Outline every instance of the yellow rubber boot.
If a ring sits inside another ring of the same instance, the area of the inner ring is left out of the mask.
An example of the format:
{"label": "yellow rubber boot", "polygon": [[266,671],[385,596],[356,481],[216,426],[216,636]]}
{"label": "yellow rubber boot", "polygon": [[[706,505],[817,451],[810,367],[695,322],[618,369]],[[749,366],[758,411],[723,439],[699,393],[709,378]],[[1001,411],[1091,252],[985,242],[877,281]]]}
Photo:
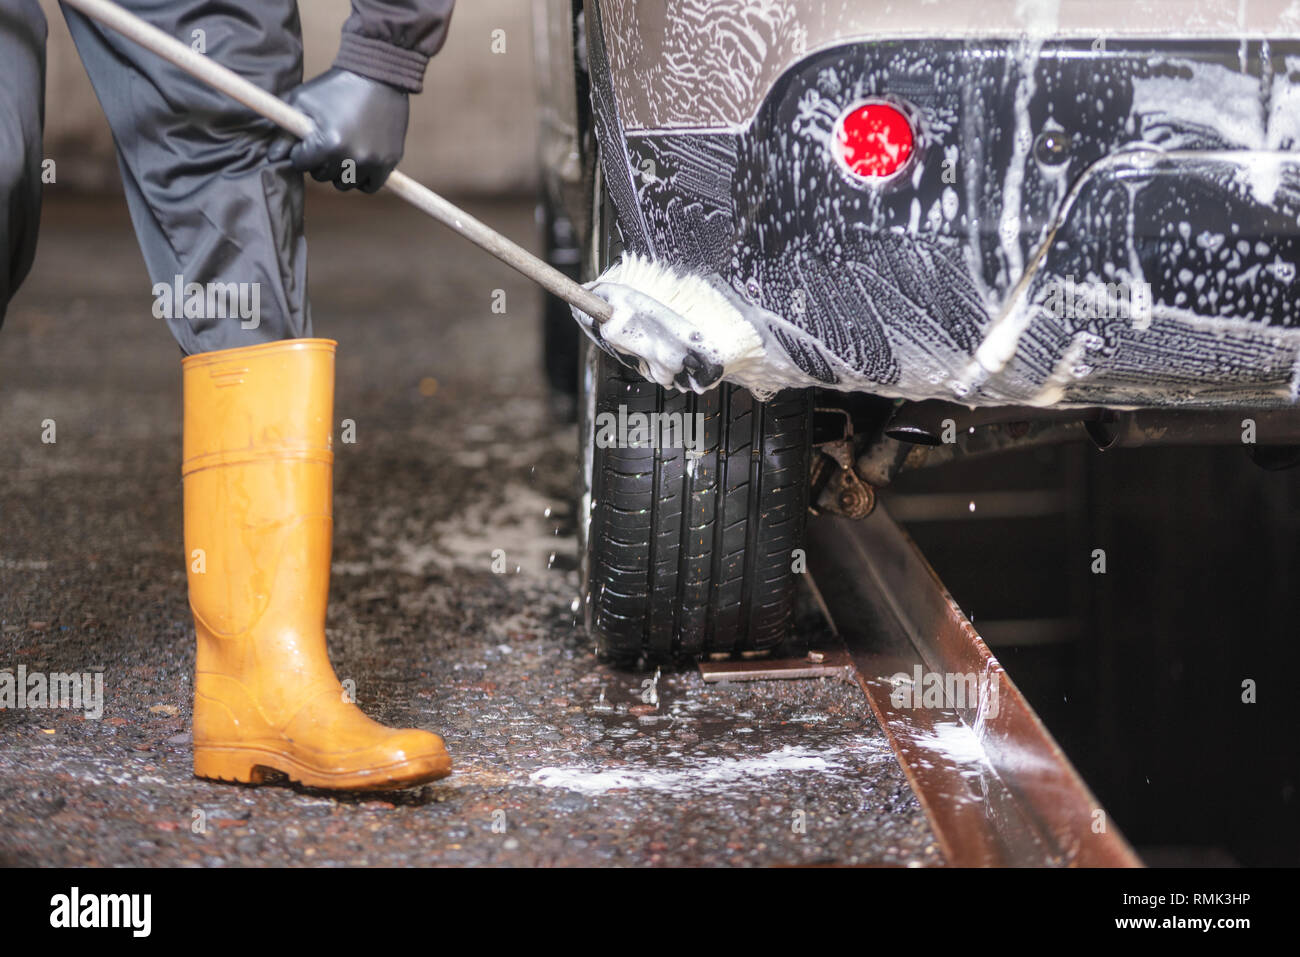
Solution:
{"label": "yellow rubber boot", "polygon": [[183,479],[185,540],[190,600],[197,636],[193,742],[197,777],[260,784],[268,767],[308,786],[352,790],[392,789],[419,784],[448,775],[451,763],[440,737],[421,730],[391,730],[369,719],[349,700],[328,659],[324,629],[332,545],[332,427],[335,342],[321,339],[297,339],[190,356],[183,361],[184,405]]}

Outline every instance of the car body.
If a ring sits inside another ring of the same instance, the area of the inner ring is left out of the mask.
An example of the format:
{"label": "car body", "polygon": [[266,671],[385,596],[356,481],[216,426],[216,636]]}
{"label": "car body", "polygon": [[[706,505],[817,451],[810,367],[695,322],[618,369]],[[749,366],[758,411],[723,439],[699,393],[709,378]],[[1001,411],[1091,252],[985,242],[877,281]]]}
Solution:
{"label": "car body", "polygon": [[[1012,2],[885,3],[598,0],[582,10],[591,111],[603,178],[626,249],[720,280],[772,317],[771,334],[809,385],[913,399],[949,399],[972,405],[1151,407],[1289,407],[1300,389],[1300,305],[1294,287],[1300,247],[1300,8],[1284,2]],[[898,176],[859,178],[847,171],[836,148],[837,124],[857,105],[875,101],[894,105],[914,124],[915,154]],[[574,182],[581,163],[579,104],[572,110],[570,148],[546,153],[553,180]],[[561,25],[567,3],[551,4],[549,23]]]}
{"label": "car body", "polygon": [[[949,0],[945,3],[820,0],[536,0],[542,101],[543,221],[550,261],[589,282],[627,252],[702,278],[738,304],[763,341],[766,380],[735,377],[705,395],[673,393],[643,379],[635,357],[588,347],[576,362],[577,330],[565,307],[552,300],[546,324],[550,380],[578,396],[584,487],[579,512],[587,625],[608,658],[764,653],[781,646],[793,615],[808,508],[862,518],[899,471],[1059,442],[1092,441],[1102,448],[1152,444],[1246,444],[1257,465],[1280,469],[1300,462],[1300,4],[1276,0]],[[631,404],[642,411],[705,415],[709,446],[694,457],[662,449],[593,447],[593,421]]]}

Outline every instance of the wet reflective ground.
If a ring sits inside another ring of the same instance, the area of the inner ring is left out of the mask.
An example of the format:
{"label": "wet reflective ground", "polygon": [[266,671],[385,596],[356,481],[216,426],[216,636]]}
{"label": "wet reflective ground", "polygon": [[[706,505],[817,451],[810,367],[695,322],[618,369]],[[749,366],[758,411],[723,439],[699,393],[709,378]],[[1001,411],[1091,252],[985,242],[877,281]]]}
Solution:
{"label": "wet reflective ground", "polygon": [[[188,734],[193,653],[180,534],[179,356],[161,321],[149,316],[148,284],[122,205],[49,202],[36,269],[0,332],[0,669],[57,672],[104,670],[104,710],[99,721],[62,709],[0,710],[0,863],[201,865],[292,864],[617,864],[940,863],[933,836],[858,688],[834,679],[706,686],[693,670],[659,676],[615,671],[597,663],[576,619],[577,574],[571,503],[576,472],[573,434],[547,419],[538,360],[537,294],[521,278],[412,212],[356,197],[335,200],[316,191],[309,213],[316,334],[340,339],[337,420],[352,419],[355,442],[336,445],[336,537],[329,631],[333,660],[369,715],[441,731],[457,764],[453,777],[416,791],[378,797],[212,784],[192,778]],[[516,237],[532,236],[532,209],[517,203],[475,210]],[[57,441],[40,441],[51,418]],[[490,308],[504,290],[506,314]]]}

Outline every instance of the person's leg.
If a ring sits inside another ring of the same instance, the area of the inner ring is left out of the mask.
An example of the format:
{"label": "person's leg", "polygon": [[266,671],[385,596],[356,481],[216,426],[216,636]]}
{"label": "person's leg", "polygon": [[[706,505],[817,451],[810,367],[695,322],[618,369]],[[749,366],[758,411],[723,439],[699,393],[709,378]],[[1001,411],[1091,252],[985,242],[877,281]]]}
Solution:
{"label": "person's leg", "polygon": [[[265,157],[277,128],[239,104],[136,45],[65,7],[65,18],[113,133],[130,211],[152,284],[176,285],[197,284],[202,290],[240,288],[250,306],[255,297],[258,315],[171,315],[166,322],[186,355],[312,334],[306,286],[307,251],[303,230],[303,180],[286,162],[269,165]],[[302,51],[295,0],[263,0],[246,4],[216,4],[199,0],[117,0],[123,6],[169,34],[203,49],[207,55],[263,88],[281,95],[302,81]],[[175,313],[175,300],[165,303],[165,311]]]}
{"label": "person's leg", "polygon": [[0,325],[4,319],[8,303],[30,269],[35,255],[41,203],[42,143],[46,22],[37,0],[0,0],[0,62],[3,66],[3,80],[0,84],[0,257]]}
{"label": "person's leg", "polygon": [[[388,729],[367,718],[345,692],[328,660],[324,630],[331,557],[334,342],[310,338],[301,174],[265,158],[274,133],[269,123],[142,50],[65,10],[74,38],[114,132],[131,213],[153,283],[207,290],[216,285],[253,284],[260,290],[261,320],[180,315],[167,321],[188,357],[183,362],[184,417],[182,466],[189,593],[197,640],[193,737],[195,773],[202,778],[259,783],[268,767],[310,786],[351,790],[403,787],[442,777],[451,770],[442,739],[425,731]],[[208,0],[130,0],[124,5],[174,36],[204,44],[208,55],[270,91],[284,93],[301,80],[301,44],[294,0],[215,5]]]}

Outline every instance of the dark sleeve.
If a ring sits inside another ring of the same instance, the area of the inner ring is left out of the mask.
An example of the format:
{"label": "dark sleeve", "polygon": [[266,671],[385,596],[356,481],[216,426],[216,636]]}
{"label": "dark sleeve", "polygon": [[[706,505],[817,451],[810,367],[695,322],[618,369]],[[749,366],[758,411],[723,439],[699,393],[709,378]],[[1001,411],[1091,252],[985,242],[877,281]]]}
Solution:
{"label": "dark sleeve", "polygon": [[334,65],[413,93],[421,92],[427,60],[443,45],[455,0],[351,0],[352,13],[343,26],[341,44]]}

